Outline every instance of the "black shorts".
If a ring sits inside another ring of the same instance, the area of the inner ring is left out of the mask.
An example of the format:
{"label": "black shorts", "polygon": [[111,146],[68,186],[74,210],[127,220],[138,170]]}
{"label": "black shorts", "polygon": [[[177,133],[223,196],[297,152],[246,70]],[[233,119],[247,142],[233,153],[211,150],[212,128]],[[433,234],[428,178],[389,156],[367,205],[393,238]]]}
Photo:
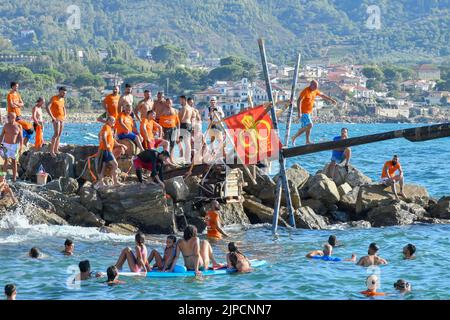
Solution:
{"label": "black shorts", "polygon": [[164,139],[168,141],[169,141],[170,147],[171,148],[173,148],[175,146],[176,138],[176,128],[163,128],[164,135]]}
{"label": "black shorts", "polygon": [[189,141],[191,140],[192,128],[193,130],[192,124],[186,123],[181,123],[180,126],[180,137],[181,137],[183,141]]}

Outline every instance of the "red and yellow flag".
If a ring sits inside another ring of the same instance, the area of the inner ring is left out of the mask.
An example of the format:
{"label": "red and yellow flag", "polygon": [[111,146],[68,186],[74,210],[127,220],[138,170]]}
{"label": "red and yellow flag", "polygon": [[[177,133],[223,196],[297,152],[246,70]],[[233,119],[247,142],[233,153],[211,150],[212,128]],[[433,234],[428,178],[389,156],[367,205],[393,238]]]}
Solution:
{"label": "red and yellow flag", "polygon": [[267,158],[272,159],[278,157],[281,144],[277,134],[273,129],[273,123],[267,109],[264,104],[242,112],[236,115],[224,119],[234,143],[234,146],[238,155],[244,164],[254,164]]}

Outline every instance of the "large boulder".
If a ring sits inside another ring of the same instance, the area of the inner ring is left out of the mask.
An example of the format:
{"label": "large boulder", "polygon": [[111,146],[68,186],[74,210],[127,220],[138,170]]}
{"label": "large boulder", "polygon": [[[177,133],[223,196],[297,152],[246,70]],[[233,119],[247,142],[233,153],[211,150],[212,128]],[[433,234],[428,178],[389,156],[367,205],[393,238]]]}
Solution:
{"label": "large boulder", "polygon": [[66,177],[61,177],[61,178],[53,180],[45,185],[46,190],[52,190],[60,192],[66,194],[75,194],[78,190],[78,182],[74,178]]}
{"label": "large boulder", "polygon": [[95,165],[93,159],[95,158],[91,158],[90,164],[90,168],[86,165],[88,158],[92,157],[97,154],[98,150],[98,145],[65,145],[60,148],[60,151],[66,153],[72,154],[76,162],[74,167],[75,171],[75,177],[80,177],[85,180],[92,181],[92,177],[90,171],[95,175]]}
{"label": "large boulder", "polygon": [[344,183],[338,186],[338,191],[340,195],[341,198],[345,195],[351,192],[352,190],[352,188],[348,183]]}
{"label": "large boulder", "polygon": [[114,187],[108,187],[98,190],[103,203],[103,218],[109,223],[127,223],[139,227],[143,232],[161,234],[171,234],[175,232],[175,224],[173,214],[173,206],[166,198],[165,193],[160,186],[141,184],[133,184],[129,185]]}
{"label": "large boulder", "polygon": [[327,225],[323,217],[319,215],[316,214],[311,208],[307,207],[303,207],[301,208],[295,212],[295,219],[297,228],[308,229],[323,229],[327,227]]}
{"label": "large boulder", "polygon": [[249,224],[250,220],[249,219],[245,213],[243,205],[241,202],[229,202],[231,203],[221,204],[220,206],[221,216],[221,220],[223,225],[238,224]]}
{"label": "large boulder", "polygon": [[201,178],[197,176],[190,176],[184,179],[184,180],[187,187],[189,191],[188,199],[194,199],[194,198],[199,196],[200,194],[200,187],[199,187],[201,180]]}
{"label": "large boulder", "polygon": [[[265,202],[273,204],[275,195],[276,184],[270,176],[263,172],[260,168],[256,167],[256,179],[257,184],[255,186],[252,182],[246,171],[244,169],[244,180],[247,185],[243,188],[245,192],[258,198]],[[254,166],[249,166],[249,171],[253,174]]]}
{"label": "large boulder", "polygon": [[[299,165],[295,163],[292,167],[286,170],[286,176],[288,180],[290,188],[300,189],[298,188],[300,188],[307,182],[310,175],[306,170]],[[277,176],[274,176],[274,181],[275,183],[279,180],[279,175],[275,175]]]}
{"label": "large boulder", "polygon": [[97,190],[94,189],[91,183],[87,182],[86,182],[80,190],[79,192],[80,200],[81,204],[89,210],[97,214],[101,214],[103,208],[103,204]]}
{"label": "large boulder", "polygon": [[[347,182],[352,188],[372,183],[372,179],[363,174],[361,171],[351,165],[347,166],[349,167],[348,173],[345,167],[341,165],[337,165],[335,171],[333,179],[337,186],[339,186]],[[328,173],[329,164],[327,164],[322,171],[324,173]]]}
{"label": "large boulder", "polygon": [[323,174],[317,174],[309,183],[308,191],[307,192],[308,196],[314,199],[319,200],[328,205],[337,203],[341,199],[336,185],[333,181]]}
{"label": "large boulder", "polygon": [[182,176],[178,176],[164,181],[165,186],[167,194],[171,196],[174,201],[183,201],[187,200],[190,194],[190,193],[189,189],[184,180]]}
{"label": "large boulder", "polygon": [[131,225],[122,223],[115,223],[117,224],[112,224],[100,228],[100,231],[106,233],[113,233],[121,235],[130,236],[136,234],[139,230],[135,227]]}
{"label": "large boulder", "polygon": [[343,195],[338,203],[337,203],[339,210],[346,212],[351,216],[349,217],[354,217],[356,213],[356,204],[359,192],[359,187],[355,187],[348,193]]}
{"label": "large boulder", "polygon": [[[358,214],[366,212],[371,209],[379,206],[380,202],[384,202],[388,200],[396,199],[394,195],[391,188],[381,184],[368,185],[360,187],[357,199],[356,206],[356,213]],[[408,197],[408,201],[416,203],[423,206],[428,204],[429,198],[429,194],[425,188],[417,185],[410,185],[408,184],[404,186],[405,193]]]}
{"label": "large boulder", "polygon": [[68,153],[62,153],[58,154],[54,157],[51,156],[50,153],[36,152],[31,152],[27,161],[26,160],[26,164],[24,176],[28,179],[33,179],[36,175],[40,166],[42,165],[45,171],[49,174],[51,179],[57,179],[61,177],[75,177],[75,172],[74,168],[75,160],[74,156]]}
{"label": "large boulder", "polygon": [[431,217],[441,219],[450,219],[450,196],[446,196],[448,197],[443,197],[434,205],[430,208],[430,213]]}
{"label": "large boulder", "polygon": [[389,226],[400,225],[408,225],[419,219],[422,219],[426,213],[426,212],[423,208],[416,204],[409,204],[402,201],[398,202],[393,200],[389,204],[381,206],[376,207],[370,210],[367,214],[367,220],[375,227]]}
{"label": "large boulder", "polygon": [[[250,197],[245,197],[243,204],[244,209],[251,223],[254,224],[266,223],[271,224],[273,223],[273,212],[274,212],[273,208],[268,207],[262,204],[255,199]],[[288,226],[287,222],[283,218],[281,213],[279,219],[279,224],[283,226]]]}
{"label": "large boulder", "polygon": [[310,198],[312,199],[307,199],[302,201],[303,206],[311,208],[316,213],[320,215],[326,215],[328,211],[328,208],[322,201],[315,199]]}

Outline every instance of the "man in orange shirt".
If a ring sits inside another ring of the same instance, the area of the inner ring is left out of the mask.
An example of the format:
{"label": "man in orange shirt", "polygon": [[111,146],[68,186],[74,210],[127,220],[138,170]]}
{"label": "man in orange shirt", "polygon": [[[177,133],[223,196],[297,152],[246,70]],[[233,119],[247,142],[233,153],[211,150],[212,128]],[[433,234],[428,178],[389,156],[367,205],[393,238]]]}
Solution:
{"label": "man in orange shirt", "polygon": [[105,124],[102,128],[99,134],[99,150],[101,162],[98,167],[99,171],[98,173],[99,181],[96,186],[99,187],[103,187],[105,182],[103,182],[106,166],[106,164],[111,163],[112,165],[112,176],[113,182],[115,186],[122,184],[117,181],[117,172],[118,164],[116,159],[112,151],[117,144],[120,147],[127,147],[120,144],[114,139],[114,135],[113,130],[115,122],[115,118],[112,116],[108,116]]}
{"label": "man in orange shirt", "polygon": [[220,210],[220,205],[218,201],[214,199],[211,203],[211,210],[207,212],[207,214],[205,218],[205,221],[207,225],[207,238],[210,240],[218,240],[222,239],[222,235],[226,237],[228,237],[228,236],[223,230],[221,227]]}
{"label": "man in orange shirt", "polygon": [[32,123],[27,121],[22,118],[22,113],[20,109],[24,107],[24,103],[18,91],[19,86],[19,82],[11,82],[11,90],[7,96],[7,113],[15,113],[16,117],[15,121],[22,127],[23,131],[24,145],[27,146],[28,141],[32,136],[34,132]]}
{"label": "man in orange shirt", "polygon": [[120,140],[125,139],[129,139],[133,141],[139,149],[140,151],[144,151],[142,144],[142,140],[140,136],[135,133],[135,124],[133,119],[131,115],[132,106],[128,103],[124,105],[124,111],[119,113],[116,126],[118,138]]}
{"label": "man in orange shirt", "polygon": [[[397,155],[394,155],[392,160],[386,162],[383,167],[382,174],[381,178],[383,183],[388,186],[392,186],[392,190],[397,200],[400,200],[397,193],[396,186],[396,182],[399,182],[400,186],[400,195],[406,198],[406,196],[404,193],[404,180],[403,171]],[[394,174],[397,172],[398,170],[398,174]]]}
{"label": "man in orange shirt", "polygon": [[64,126],[64,121],[66,116],[65,99],[64,99],[67,91],[65,87],[59,87],[59,94],[51,98],[50,102],[47,106],[47,111],[51,117],[54,130],[54,134],[52,138],[50,150],[50,153],[54,158],[58,152],[59,154],[59,149],[60,139]]}
{"label": "man in orange shirt", "polygon": [[155,120],[155,111],[151,110],[147,112],[147,117],[142,116],[140,126],[140,133],[143,140],[143,145],[145,149],[156,149],[160,146],[162,146],[164,150],[168,151],[169,144],[168,141],[159,138],[155,138],[154,133],[155,131],[159,133],[159,136],[162,136],[162,128]]}
{"label": "man in orange shirt", "polygon": [[112,93],[106,96],[103,101],[103,106],[105,110],[105,114],[104,112],[98,119],[97,117],[97,121],[104,123],[106,123],[107,118],[110,116],[114,117],[116,120],[119,113],[119,101],[120,97],[119,90],[120,92],[119,86],[114,86]]}
{"label": "man in orange shirt", "polygon": [[306,133],[306,144],[310,144],[312,143],[310,139],[311,131],[313,126],[312,117],[313,108],[316,96],[318,96],[336,105],[336,100],[322,93],[318,89],[318,82],[315,80],[311,81],[309,88],[308,86],[301,92],[297,101],[298,112],[298,116],[299,122],[301,119],[301,128],[292,138],[292,144],[295,145],[295,141],[298,137],[304,133]]}

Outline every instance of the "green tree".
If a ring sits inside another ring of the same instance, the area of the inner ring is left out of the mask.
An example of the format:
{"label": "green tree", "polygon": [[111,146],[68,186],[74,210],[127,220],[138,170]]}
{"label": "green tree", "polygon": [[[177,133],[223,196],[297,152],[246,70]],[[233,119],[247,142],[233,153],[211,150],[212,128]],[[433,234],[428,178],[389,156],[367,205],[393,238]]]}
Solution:
{"label": "green tree", "polygon": [[162,62],[170,64],[181,64],[186,62],[187,55],[185,51],[173,45],[166,44],[153,48],[151,52],[153,60],[157,62]]}
{"label": "green tree", "polygon": [[226,65],[214,69],[209,72],[208,78],[213,81],[236,81],[241,79],[244,75],[244,70],[241,66],[235,65]]}
{"label": "green tree", "polygon": [[376,66],[366,66],[368,67],[364,67],[362,70],[363,75],[369,79],[373,79],[375,80],[382,81],[383,79],[383,72]]}

